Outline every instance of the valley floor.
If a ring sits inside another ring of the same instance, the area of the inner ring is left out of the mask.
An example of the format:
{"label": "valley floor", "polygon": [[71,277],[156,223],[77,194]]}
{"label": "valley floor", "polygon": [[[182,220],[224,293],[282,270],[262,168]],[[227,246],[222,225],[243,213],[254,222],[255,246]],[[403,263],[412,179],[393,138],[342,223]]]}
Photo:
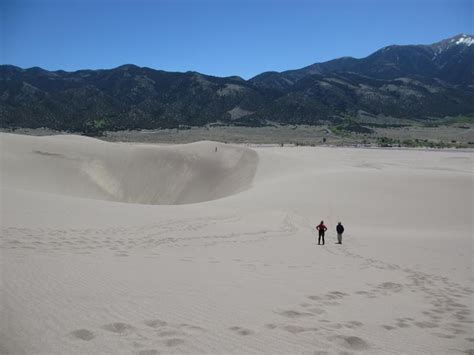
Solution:
{"label": "valley floor", "polygon": [[[113,142],[129,142],[179,144],[207,140],[229,143],[244,144],[266,144],[289,145],[322,146],[384,146],[418,148],[428,147],[435,148],[453,148],[474,149],[474,123],[465,123],[441,125],[430,127],[415,124],[411,121],[401,121],[404,127],[377,127],[369,126],[374,132],[367,134],[348,131],[336,130],[334,126],[280,125],[260,127],[220,126],[210,127],[192,127],[188,129],[169,129],[124,131],[106,132],[100,139]],[[16,129],[14,133],[38,136],[60,134],[65,133],[46,129]],[[386,121],[393,124],[399,121]],[[3,131],[12,133],[12,131],[3,129]]]}

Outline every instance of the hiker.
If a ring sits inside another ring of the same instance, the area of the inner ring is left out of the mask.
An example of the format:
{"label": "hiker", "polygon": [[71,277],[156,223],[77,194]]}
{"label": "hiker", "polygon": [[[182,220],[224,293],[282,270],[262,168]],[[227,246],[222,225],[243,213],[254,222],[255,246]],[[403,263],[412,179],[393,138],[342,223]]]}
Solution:
{"label": "hiker", "polygon": [[324,237],[326,229],[328,228],[324,225],[324,221],[320,221],[322,222],[316,227],[316,231],[317,229],[319,233],[318,244],[319,246],[322,238],[322,245],[326,244],[325,243]]}
{"label": "hiker", "polygon": [[337,244],[342,244],[342,235],[344,231],[344,228],[340,221],[338,223],[336,228],[337,234],[337,240],[338,240]]}

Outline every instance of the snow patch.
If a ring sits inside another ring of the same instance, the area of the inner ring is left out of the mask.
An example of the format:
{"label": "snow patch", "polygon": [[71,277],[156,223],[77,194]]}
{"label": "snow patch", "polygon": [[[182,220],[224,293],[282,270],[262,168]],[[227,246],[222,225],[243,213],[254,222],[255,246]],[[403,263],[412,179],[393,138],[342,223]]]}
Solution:
{"label": "snow patch", "polygon": [[474,44],[474,38],[469,36],[463,35],[455,42],[457,45],[462,44],[469,46],[472,46],[470,45]]}

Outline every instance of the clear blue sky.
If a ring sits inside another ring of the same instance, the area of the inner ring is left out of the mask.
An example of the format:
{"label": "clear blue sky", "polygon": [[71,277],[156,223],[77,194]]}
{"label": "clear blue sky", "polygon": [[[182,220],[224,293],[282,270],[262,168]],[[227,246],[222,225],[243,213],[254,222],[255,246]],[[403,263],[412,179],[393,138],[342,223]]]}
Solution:
{"label": "clear blue sky", "polygon": [[310,1],[292,0],[167,0],[0,0],[1,63],[17,65],[24,68],[38,66],[51,70],[68,70],[110,68],[128,63],[171,71],[197,71],[207,74],[220,76],[239,75],[247,79],[264,71],[293,69],[343,56],[363,57],[384,46],[392,44],[427,44],[462,33],[473,34],[473,0],[316,0]]}

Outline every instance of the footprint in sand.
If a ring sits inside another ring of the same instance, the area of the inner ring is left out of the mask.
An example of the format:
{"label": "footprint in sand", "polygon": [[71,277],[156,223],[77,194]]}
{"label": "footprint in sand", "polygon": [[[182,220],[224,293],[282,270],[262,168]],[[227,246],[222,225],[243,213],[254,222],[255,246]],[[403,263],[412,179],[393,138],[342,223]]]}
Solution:
{"label": "footprint in sand", "polygon": [[446,339],[450,339],[455,338],[455,337],[456,336],[447,334],[439,333],[432,333],[432,335],[433,335],[440,338]]}
{"label": "footprint in sand", "polygon": [[168,339],[164,341],[165,345],[169,347],[172,347],[181,345],[185,343],[186,342],[182,339],[176,338],[172,338],[174,339]]}
{"label": "footprint in sand", "polygon": [[148,320],[144,321],[144,324],[150,327],[155,328],[163,327],[167,325],[168,323],[164,321],[157,319],[153,319],[155,320]]}
{"label": "footprint in sand", "polygon": [[415,325],[420,328],[437,328],[438,326],[437,324],[430,322],[425,321],[423,322],[414,322]]}
{"label": "footprint in sand", "polygon": [[390,282],[385,282],[380,284],[373,288],[372,293],[373,296],[376,296],[373,294],[386,295],[393,293],[398,293],[402,291],[403,291],[403,285],[401,284]]}
{"label": "footprint in sand", "polygon": [[346,323],[344,326],[347,328],[353,329],[356,328],[363,326],[363,323],[358,321],[351,321],[347,322]]}
{"label": "footprint in sand", "polygon": [[348,296],[348,294],[343,292],[338,291],[334,291],[321,295],[311,295],[306,297],[314,301],[320,301],[325,304],[328,305],[338,305],[340,304],[334,301],[335,300],[341,299],[343,298],[347,296]]}
{"label": "footprint in sand", "polygon": [[74,337],[85,341],[89,341],[95,338],[95,337],[94,333],[86,329],[79,329],[72,331],[71,334]]}
{"label": "footprint in sand", "polygon": [[400,328],[409,328],[410,326],[410,325],[404,322],[398,322],[396,325]]}
{"label": "footprint in sand", "polygon": [[129,332],[133,330],[134,328],[130,325],[125,323],[117,322],[116,323],[112,323],[102,326],[102,329],[115,333],[120,334],[124,334]]}
{"label": "footprint in sand", "polygon": [[205,329],[201,327],[185,323],[182,323],[177,326],[180,328],[182,328],[193,331],[198,331],[202,332],[206,330]]}
{"label": "footprint in sand", "polygon": [[174,330],[164,330],[166,331],[162,331],[157,334],[159,337],[163,337],[180,336],[184,335],[186,334],[180,331]]}
{"label": "footprint in sand", "polygon": [[338,336],[333,336],[329,338],[329,339],[343,347],[350,350],[354,350],[358,351],[367,350],[370,348],[369,344],[364,340],[358,337],[354,336],[350,336],[336,335]]}
{"label": "footprint in sand", "polygon": [[311,328],[298,326],[292,325],[286,325],[281,328],[288,332],[294,334],[311,331],[318,331],[318,328],[312,327]]}
{"label": "footprint in sand", "polygon": [[290,318],[298,318],[303,317],[314,316],[312,313],[300,312],[293,310],[285,310],[287,311],[277,312],[277,313],[285,317]]}
{"label": "footprint in sand", "polygon": [[246,336],[250,335],[255,334],[255,332],[251,330],[243,328],[236,326],[232,326],[234,327],[230,327],[229,329],[239,334],[240,335]]}
{"label": "footprint in sand", "polygon": [[322,309],[318,308],[310,308],[312,309],[308,309],[311,313],[321,315],[326,313],[326,311]]}
{"label": "footprint in sand", "polygon": [[339,299],[348,296],[348,294],[343,292],[337,291],[333,291],[326,294],[326,298],[329,299]]}

